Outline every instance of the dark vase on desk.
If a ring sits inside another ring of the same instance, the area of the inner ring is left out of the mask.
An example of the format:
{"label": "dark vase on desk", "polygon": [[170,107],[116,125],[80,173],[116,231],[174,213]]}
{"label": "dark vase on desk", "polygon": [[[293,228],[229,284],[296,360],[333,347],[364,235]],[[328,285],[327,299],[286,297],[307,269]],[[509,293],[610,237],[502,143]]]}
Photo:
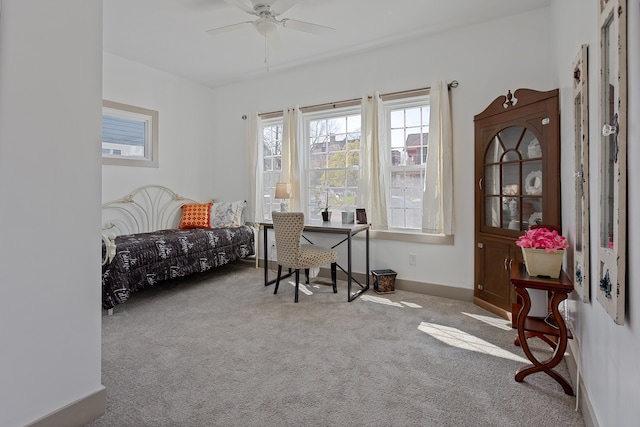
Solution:
{"label": "dark vase on desk", "polygon": [[321,214],[322,214],[322,218],[324,222],[330,222],[331,220],[331,211],[322,211]]}

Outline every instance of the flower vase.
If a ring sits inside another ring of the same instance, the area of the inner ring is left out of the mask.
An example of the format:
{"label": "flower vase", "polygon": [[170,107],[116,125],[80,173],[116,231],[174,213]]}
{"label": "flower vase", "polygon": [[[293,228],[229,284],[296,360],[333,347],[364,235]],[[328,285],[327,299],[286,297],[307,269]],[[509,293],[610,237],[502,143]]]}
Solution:
{"label": "flower vase", "polygon": [[559,278],[561,270],[565,249],[558,250],[555,252],[547,252],[543,249],[536,249],[521,247],[527,271],[530,276],[547,276],[551,278]]}
{"label": "flower vase", "polygon": [[331,211],[322,211],[321,214],[322,214],[322,218],[324,222],[330,222],[331,220]]}

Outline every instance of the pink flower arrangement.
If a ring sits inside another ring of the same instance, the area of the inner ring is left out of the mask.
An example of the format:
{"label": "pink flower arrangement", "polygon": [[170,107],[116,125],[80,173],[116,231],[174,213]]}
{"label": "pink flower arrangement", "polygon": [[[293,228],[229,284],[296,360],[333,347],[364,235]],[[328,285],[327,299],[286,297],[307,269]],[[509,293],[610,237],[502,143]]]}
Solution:
{"label": "pink flower arrangement", "polygon": [[568,244],[567,239],[563,236],[559,235],[557,231],[552,231],[546,228],[537,228],[535,229],[527,230],[524,235],[520,236],[516,242],[517,245],[524,248],[543,249],[547,252],[554,252],[568,248]]}

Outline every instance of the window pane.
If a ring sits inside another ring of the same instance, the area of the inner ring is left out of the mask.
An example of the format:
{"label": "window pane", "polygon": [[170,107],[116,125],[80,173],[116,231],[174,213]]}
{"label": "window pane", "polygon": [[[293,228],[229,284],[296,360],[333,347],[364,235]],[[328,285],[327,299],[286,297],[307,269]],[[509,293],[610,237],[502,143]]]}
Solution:
{"label": "window pane", "polygon": [[158,112],[129,105],[104,100],[103,104],[102,117],[102,147],[103,164],[158,167],[158,152]]}
{"label": "window pane", "polygon": [[404,120],[404,111],[402,110],[395,110],[390,112],[390,124],[391,128],[403,128],[405,123]]}
{"label": "window pane", "polygon": [[496,163],[500,161],[504,152],[504,149],[499,140],[496,136],[491,142],[488,147],[486,153],[484,163]]}
{"label": "window pane", "polygon": [[310,124],[310,130],[309,135],[311,139],[327,134],[326,129],[327,129],[326,122],[325,120],[315,120],[317,121],[312,121]]}
{"label": "window pane", "polygon": [[328,133],[331,134],[342,134],[346,133],[346,117],[339,117],[341,118],[337,118],[331,119],[327,121],[328,125]]}
{"label": "window pane", "polygon": [[263,186],[262,190],[263,198],[263,215],[264,219],[270,219],[272,210],[280,211],[280,200],[274,198],[276,183],[281,181],[282,155],[282,140],[283,126],[281,122],[275,122],[272,120],[262,124],[261,130],[263,149],[263,163],[264,167],[263,176]]}
{"label": "window pane", "polygon": [[422,214],[420,209],[406,209],[406,228],[413,229],[420,229],[421,227]]}
{"label": "window pane", "polygon": [[393,209],[392,207],[391,212],[391,221],[392,227],[399,228],[405,228],[404,214],[404,210],[400,209]]}
{"label": "window pane", "polygon": [[350,149],[347,155],[347,167],[351,168],[352,167],[357,166],[360,164],[359,159],[359,151],[360,147],[359,140],[354,142],[350,143]]}
{"label": "window pane", "polygon": [[314,191],[320,192],[324,191],[325,184],[324,183],[324,174],[323,170],[312,170],[309,174],[309,180],[310,188],[314,188]]}
{"label": "window pane", "polygon": [[419,108],[412,108],[406,110],[406,124],[404,124],[408,127],[413,126],[418,126],[422,124],[421,115],[421,109]]}
{"label": "window pane", "polygon": [[145,122],[103,115],[102,128],[102,136],[103,148],[119,149],[123,153],[122,155],[138,157],[144,157],[145,135]]}
{"label": "window pane", "polygon": [[361,116],[359,115],[352,115],[347,117],[347,132],[357,134],[359,139],[359,137],[361,128]]}
{"label": "window pane", "polygon": [[[328,203],[331,211],[338,212],[342,210],[355,211],[355,203],[357,190],[360,140],[361,115],[353,112],[360,112],[358,108],[342,115],[333,111],[328,111],[326,117],[315,118],[309,119],[305,127],[306,138],[309,142],[307,155],[308,167],[306,174],[307,184],[308,211],[310,216],[317,217]],[[334,220],[339,219],[339,215],[335,215]]]}
{"label": "window pane", "polygon": [[342,188],[346,186],[346,172],[343,170],[337,171],[339,170],[329,170],[324,173],[323,180],[329,187],[336,189]]}
{"label": "window pane", "polygon": [[389,190],[389,209],[390,227],[395,228],[401,228],[420,229],[422,216],[422,193],[428,146],[429,112],[428,100],[425,96],[422,101],[418,101],[414,98],[404,103],[400,101],[389,101],[388,120],[391,126],[389,144],[391,151],[391,182]]}
{"label": "window pane", "polygon": [[310,157],[310,166],[312,169],[316,169],[321,168],[323,169],[327,167],[327,165],[328,155],[324,153],[314,154],[312,153]]}
{"label": "window pane", "polygon": [[357,192],[358,183],[359,179],[359,171],[355,170],[348,170],[346,174],[347,181],[346,186],[347,184],[347,187],[351,188],[354,194],[358,193]]}
{"label": "window pane", "polygon": [[403,148],[405,145],[405,129],[403,128],[401,129],[392,129],[391,132],[391,146],[394,147],[399,147]]}

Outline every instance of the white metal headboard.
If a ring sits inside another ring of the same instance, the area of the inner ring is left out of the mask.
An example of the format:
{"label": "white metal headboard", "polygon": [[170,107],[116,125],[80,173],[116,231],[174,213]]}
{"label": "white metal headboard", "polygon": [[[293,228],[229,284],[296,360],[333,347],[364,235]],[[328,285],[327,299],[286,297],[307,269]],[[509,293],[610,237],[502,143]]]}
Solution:
{"label": "white metal headboard", "polygon": [[151,232],[166,229],[174,229],[178,227],[181,216],[181,209],[184,204],[193,203],[199,203],[191,199],[185,198],[166,187],[158,185],[147,185],[134,190],[122,199],[107,202],[102,205],[103,232],[115,235],[121,235]]}

